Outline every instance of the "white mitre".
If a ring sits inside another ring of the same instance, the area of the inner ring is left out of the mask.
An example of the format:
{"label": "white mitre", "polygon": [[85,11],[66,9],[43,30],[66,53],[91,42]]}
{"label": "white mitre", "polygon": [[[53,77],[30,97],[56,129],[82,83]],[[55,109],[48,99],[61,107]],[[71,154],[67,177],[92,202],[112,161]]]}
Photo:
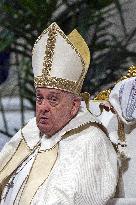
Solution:
{"label": "white mitre", "polygon": [[81,36],[75,29],[67,36],[63,32],[56,23],[52,23],[38,38],[34,46],[33,51],[32,60],[32,64],[34,75],[34,81],[35,87],[46,87],[59,89],[74,93],[78,95],[80,94],[83,82],[89,66],[90,60],[90,54],[89,49],[83,38]]}

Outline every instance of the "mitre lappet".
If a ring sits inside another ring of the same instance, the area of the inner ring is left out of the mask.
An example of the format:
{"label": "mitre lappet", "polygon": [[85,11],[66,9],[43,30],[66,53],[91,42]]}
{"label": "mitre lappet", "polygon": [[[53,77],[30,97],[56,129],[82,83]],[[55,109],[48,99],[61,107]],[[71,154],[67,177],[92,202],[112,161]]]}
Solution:
{"label": "mitre lappet", "polygon": [[77,95],[80,95],[84,79],[88,69],[90,61],[90,54],[89,49],[87,45],[84,40],[75,28],[67,37],[56,23],[52,23],[47,29],[43,31],[41,35],[38,38],[34,46],[32,54],[32,63],[34,75],[34,83],[35,87],[44,87],[60,89],[66,91],[71,92]]}

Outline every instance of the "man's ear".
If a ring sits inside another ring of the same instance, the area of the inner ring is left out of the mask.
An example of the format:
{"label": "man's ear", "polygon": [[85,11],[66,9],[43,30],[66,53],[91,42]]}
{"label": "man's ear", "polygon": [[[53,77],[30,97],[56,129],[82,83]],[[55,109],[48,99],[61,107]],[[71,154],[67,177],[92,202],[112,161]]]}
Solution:
{"label": "man's ear", "polygon": [[74,98],[73,101],[73,105],[71,110],[71,114],[73,118],[77,113],[80,107],[81,101],[79,98]]}

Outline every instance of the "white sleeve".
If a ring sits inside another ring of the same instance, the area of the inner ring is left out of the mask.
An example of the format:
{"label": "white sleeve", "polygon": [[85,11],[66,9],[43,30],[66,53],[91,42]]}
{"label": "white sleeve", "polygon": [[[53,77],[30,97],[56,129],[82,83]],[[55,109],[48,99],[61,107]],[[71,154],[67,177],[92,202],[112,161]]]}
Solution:
{"label": "white sleeve", "polygon": [[5,165],[9,160],[12,156],[16,150],[21,139],[21,130],[20,130],[9,140],[11,141],[7,142],[3,148],[0,153],[0,171],[1,169],[1,168],[5,166]]}
{"label": "white sleeve", "polygon": [[99,129],[95,128],[90,133],[90,140],[87,146],[86,147],[86,155],[85,159],[83,163],[83,168],[81,168],[81,189],[78,193],[76,198],[76,204],[81,205],[79,204],[90,205],[103,205],[107,204],[108,200],[114,196],[116,189],[117,180],[118,176],[117,167],[117,157],[116,153],[107,136]]}
{"label": "white sleeve", "polygon": [[[6,143],[2,150],[0,152],[0,171],[2,167],[5,166],[5,165],[9,160],[15,152],[19,144],[22,139],[21,128],[10,140],[10,141]],[[32,127],[34,130],[35,126],[35,118],[31,118],[33,119],[30,119],[26,126],[22,129],[27,128],[28,130],[28,127],[31,133]],[[33,124],[33,128],[32,126]]]}

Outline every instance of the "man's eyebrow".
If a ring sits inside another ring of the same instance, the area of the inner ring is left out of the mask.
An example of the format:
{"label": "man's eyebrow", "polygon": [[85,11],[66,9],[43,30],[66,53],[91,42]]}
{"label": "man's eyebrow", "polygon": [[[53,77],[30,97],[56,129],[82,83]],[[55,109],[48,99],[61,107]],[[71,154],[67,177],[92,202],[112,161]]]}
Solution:
{"label": "man's eyebrow", "polygon": [[36,90],[36,94],[40,94],[40,91],[38,90]]}
{"label": "man's eyebrow", "polygon": [[[55,91],[50,91],[48,95],[61,95],[62,93],[63,92]],[[41,93],[42,96],[42,93],[40,92],[41,91],[37,89],[36,92],[36,96],[37,94],[40,95]]]}
{"label": "man's eyebrow", "polygon": [[60,95],[62,93],[60,92],[56,92],[52,91],[48,94],[51,95],[53,94],[54,95]]}

